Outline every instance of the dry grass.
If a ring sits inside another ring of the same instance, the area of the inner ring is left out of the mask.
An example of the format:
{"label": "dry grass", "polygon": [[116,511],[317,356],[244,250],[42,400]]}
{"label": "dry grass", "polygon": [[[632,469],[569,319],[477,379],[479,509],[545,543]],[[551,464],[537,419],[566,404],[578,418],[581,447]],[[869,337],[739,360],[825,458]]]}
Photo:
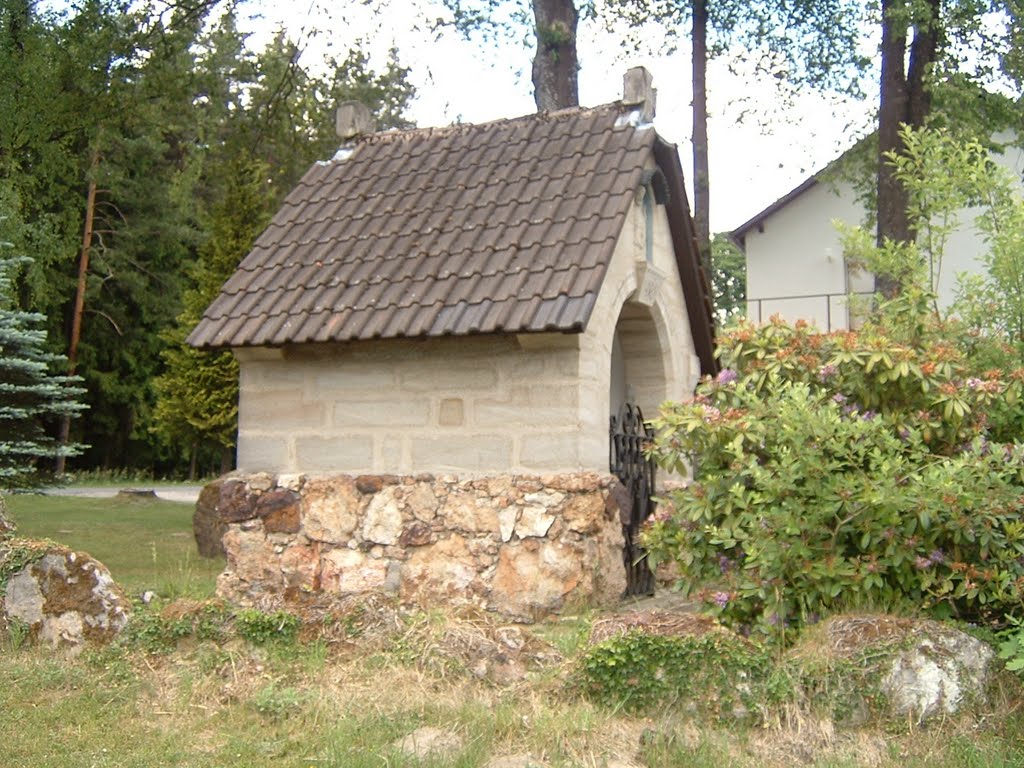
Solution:
{"label": "dry grass", "polygon": [[[40,648],[13,649],[0,634],[0,738],[3,768],[151,767],[208,768],[432,767],[485,768],[497,757],[520,756],[537,766],[607,768],[795,768],[1002,768],[1024,764],[1024,698],[1016,679],[1002,678],[985,709],[921,732],[903,725],[844,728],[822,715],[812,694],[773,709],[762,725],[714,726],[671,709],[633,717],[574,697],[565,681],[574,659],[588,644],[640,625],[663,634],[699,634],[716,629],[710,620],[669,610],[604,617],[569,617],[529,627],[504,624],[485,613],[404,612],[386,595],[368,595],[305,605],[298,643],[256,646],[236,636],[227,609],[220,639],[181,638],[172,651],[149,652],[141,644],[64,658]],[[19,497],[11,506],[26,534],[52,537],[84,550],[107,547],[107,566],[136,593],[155,585],[163,596],[192,596],[139,611],[155,611],[168,623],[186,621],[217,605],[207,600],[218,565],[196,561],[185,546],[190,508],[161,502],[70,502]],[[843,642],[823,629],[807,634],[791,662],[806,669],[833,672],[850,656]],[[424,725],[458,735],[463,747],[453,754],[423,760],[405,755],[394,745]],[[884,636],[902,620],[867,616],[846,618],[845,633]]]}
{"label": "dry grass", "polygon": [[[0,653],[0,673],[7,683],[0,697],[5,716],[0,726],[7,747],[4,766],[153,765],[204,766],[485,766],[497,756],[529,756],[535,766],[654,767],[658,766],[892,768],[1016,765],[1020,754],[1013,735],[1022,731],[1019,688],[1011,685],[997,691],[987,712],[922,732],[888,732],[883,728],[844,729],[804,708],[793,707],[762,727],[716,728],[669,711],[634,718],[572,697],[562,682],[568,659],[542,636],[555,625],[532,628],[501,624],[488,614],[403,613],[387,599],[370,599],[309,611],[299,644],[256,646],[235,637],[219,642],[185,639],[169,654],[110,649],[75,660],[53,659],[42,648]],[[396,746],[404,736],[425,725],[455,734],[463,745],[457,753],[434,759],[405,756]],[[200,613],[205,603],[179,600],[160,609],[168,619]],[[115,749],[120,761],[103,761]],[[582,621],[576,631],[583,636],[589,627]]]}

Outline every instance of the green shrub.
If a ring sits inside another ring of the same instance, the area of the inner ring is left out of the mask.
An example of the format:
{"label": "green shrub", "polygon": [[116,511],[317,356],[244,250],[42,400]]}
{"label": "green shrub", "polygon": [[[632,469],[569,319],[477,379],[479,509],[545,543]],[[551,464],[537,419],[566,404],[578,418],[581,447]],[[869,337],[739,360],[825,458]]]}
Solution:
{"label": "green shrub", "polygon": [[1024,621],[1011,617],[1010,626],[1002,634],[998,649],[998,655],[1005,663],[1007,669],[1024,677]]}
{"label": "green shrub", "polygon": [[235,615],[235,624],[238,635],[251,642],[258,645],[263,645],[273,642],[293,643],[297,638],[300,622],[298,617],[285,611],[278,611],[267,613],[254,609],[243,609]]}
{"label": "green shrub", "polygon": [[292,687],[282,687],[274,683],[269,683],[262,688],[254,695],[252,703],[257,712],[268,719],[274,721],[278,721],[299,713],[310,702],[311,693]]}
{"label": "green shrub", "polygon": [[700,385],[695,399],[663,408],[654,452],[661,465],[680,472],[692,458],[698,480],[672,495],[674,510],[651,519],[643,538],[652,560],[672,559],[679,565],[683,591],[700,582],[706,607],[732,626],[783,638],[785,628],[810,622],[836,609],[854,606],[920,605],[936,616],[1000,622],[1004,614],[1019,609],[1024,552],[1022,445],[990,443],[989,405],[1018,397],[1020,379],[971,375],[963,356],[940,338],[914,346],[891,341],[877,328],[858,333],[821,334],[803,325],[790,327],[776,321],[759,329],[743,324],[724,336],[722,348],[723,374]]}
{"label": "green shrub", "polygon": [[225,606],[218,602],[207,602],[191,606],[186,610],[171,612],[160,611],[156,605],[138,606],[131,619],[123,636],[122,643],[138,647],[149,653],[158,653],[173,650],[179,641],[188,638],[199,640],[222,641],[226,635],[225,630],[231,614]]}
{"label": "green shrub", "polygon": [[732,718],[758,711],[763,707],[766,681],[772,664],[765,649],[751,642],[725,632],[710,632],[700,636],[673,637],[656,635],[634,630],[623,635],[609,639],[590,648],[583,654],[576,667],[573,678],[574,686],[588,698],[603,705],[639,712],[670,706],[704,716]]}

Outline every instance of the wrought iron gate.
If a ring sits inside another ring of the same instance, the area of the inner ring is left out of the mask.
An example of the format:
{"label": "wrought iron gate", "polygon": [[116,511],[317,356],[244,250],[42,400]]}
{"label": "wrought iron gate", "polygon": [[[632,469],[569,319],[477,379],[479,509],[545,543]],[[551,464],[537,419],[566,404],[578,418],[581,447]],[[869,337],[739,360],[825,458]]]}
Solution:
{"label": "wrought iron gate", "polygon": [[644,450],[653,438],[655,432],[644,422],[640,407],[626,402],[617,415],[610,418],[610,471],[619,478],[629,497],[621,514],[625,542],[624,557],[627,579],[625,596],[654,594],[654,577],[649,567],[644,550],[636,543],[641,527],[653,511],[654,503],[651,498],[655,488],[655,462],[644,454]]}

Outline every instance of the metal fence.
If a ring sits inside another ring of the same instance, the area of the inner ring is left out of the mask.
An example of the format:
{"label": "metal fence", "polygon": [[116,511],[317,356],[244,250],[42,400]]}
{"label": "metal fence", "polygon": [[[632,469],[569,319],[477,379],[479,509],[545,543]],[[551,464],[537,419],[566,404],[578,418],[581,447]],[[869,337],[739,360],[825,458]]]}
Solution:
{"label": "metal fence", "polygon": [[[867,291],[859,292],[843,292],[752,298],[746,299],[748,320],[759,324],[776,314],[782,315],[786,320],[791,322],[801,318],[810,321],[822,321],[820,329],[827,331],[851,329],[851,318],[848,299],[853,296],[872,297],[874,293]],[[800,312],[787,312],[785,305],[788,301],[791,305],[800,301]],[[808,306],[821,308],[808,314],[807,310]],[[834,301],[841,306],[834,306]]]}

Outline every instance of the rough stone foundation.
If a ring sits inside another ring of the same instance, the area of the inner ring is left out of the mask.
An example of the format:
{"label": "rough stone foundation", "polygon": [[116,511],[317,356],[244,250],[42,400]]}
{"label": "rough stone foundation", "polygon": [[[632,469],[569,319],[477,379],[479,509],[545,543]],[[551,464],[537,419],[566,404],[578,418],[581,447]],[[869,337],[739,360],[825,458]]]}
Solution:
{"label": "rough stone foundation", "polygon": [[610,476],[586,473],[539,477],[503,476],[466,480],[450,477],[256,475],[228,476],[208,486],[202,495],[210,502],[216,499],[215,515],[226,527],[222,539],[228,563],[218,582],[218,594],[237,603],[267,606],[310,597],[367,592],[389,592],[414,605],[478,606],[517,620],[533,620],[573,605],[605,605],[617,601],[625,588],[618,482]]}

